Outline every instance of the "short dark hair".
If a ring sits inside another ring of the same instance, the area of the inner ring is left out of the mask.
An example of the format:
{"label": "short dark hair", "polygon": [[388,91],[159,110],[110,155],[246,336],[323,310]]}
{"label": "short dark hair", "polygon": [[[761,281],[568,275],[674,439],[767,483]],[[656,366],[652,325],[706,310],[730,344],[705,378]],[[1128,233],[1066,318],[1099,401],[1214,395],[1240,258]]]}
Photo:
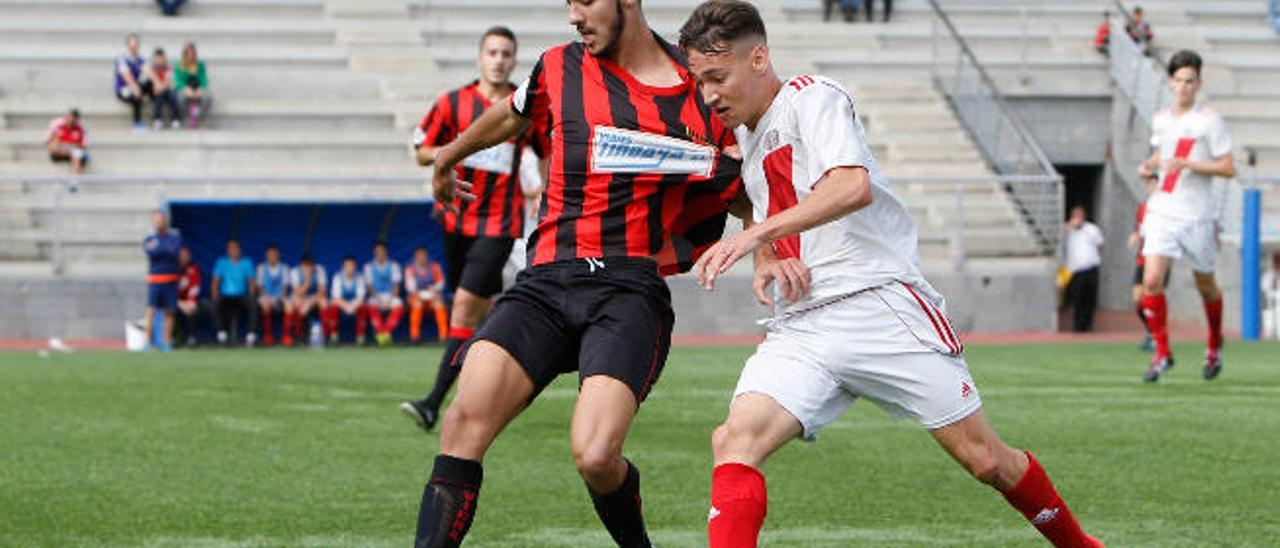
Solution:
{"label": "short dark hair", "polygon": [[1185,49],[1177,52],[1170,58],[1167,69],[1171,78],[1180,68],[1189,67],[1193,68],[1198,76],[1201,73],[1202,59],[1195,51]]}
{"label": "short dark hair", "polygon": [[350,262],[357,263],[358,265],[356,257],[353,255],[347,254],[349,255],[344,256],[342,260],[343,263]]}
{"label": "short dark hair", "polygon": [[153,54],[159,56],[165,56],[165,51],[162,47],[158,47],[154,50]]}
{"label": "short dark hair", "polygon": [[428,250],[426,246],[422,245],[417,245],[413,250],[414,253],[417,253],[419,251],[428,252]]}
{"label": "short dark hair", "polygon": [[757,9],[748,2],[740,0],[709,0],[699,5],[680,29],[679,46],[682,50],[694,50],[709,54],[728,52],[726,45],[745,37],[759,37],[767,40],[765,25]]}
{"label": "short dark hair", "polygon": [[495,25],[485,31],[480,38],[478,47],[483,48],[484,41],[490,36],[498,36],[506,38],[512,41],[514,45],[518,48],[518,42],[515,33],[508,27],[500,25]]}
{"label": "short dark hair", "polygon": [[277,244],[273,243],[268,243],[265,249],[267,251],[273,251],[271,250],[279,251],[279,248]]}
{"label": "short dark hair", "polygon": [[237,244],[235,245],[240,245],[240,242],[238,238],[233,236],[234,237],[230,237],[226,240],[226,244],[229,245],[233,243]]}
{"label": "short dark hair", "polygon": [[301,256],[300,263],[305,264],[313,263],[314,261],[312,254],[307,252]]}
{"label": "short dark hair", "polygon": [[381,239],[376,241],[375,242],[373,247],[375,248],[375,249],[379,247],[385,248],[389,247],[386,241]]}
{"label": "short dark hair", "polygon": [[79,109],[75,107],[74,107],[69,110],[69,115],[73,117],[78,119],[81,115]]}

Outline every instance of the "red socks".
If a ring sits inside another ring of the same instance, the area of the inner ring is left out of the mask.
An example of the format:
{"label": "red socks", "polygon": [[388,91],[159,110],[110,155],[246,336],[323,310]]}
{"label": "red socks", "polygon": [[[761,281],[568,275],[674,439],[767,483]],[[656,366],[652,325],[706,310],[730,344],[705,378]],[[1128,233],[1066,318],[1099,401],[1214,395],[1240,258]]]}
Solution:
{"label": "red socks", "polygon": [[1208,324],[1208,337],[1207,342],[1208,350],[1211,352],[1221,349],[1223,343],[1222,324],[1223,301],[1221,295],[1213,301],[1203,301],[1206,317]]}
{"label": "red socks", "polygon": [[754,548],[767,511],[767,497],[764,478],[759,471],[747,465],[736,463],[727,463],[714,467],[711,499],[712,505],[708,518],[708,534],[711,548]]}
{"label": "red socks", "polygon": [[1008,503],[1021,513],[1042,535],[1058,548],[1089,548],[1102,547],[1102,543],[1084,533],[1076,520],[1056,490],[1044,470],[1033,456],[1028,451],[1029,466],[1025,474],[1013,489],[1003,493]]}
{"label": "red socks", "polygon": [[1157,295],[1143,295],[1143,311],[1148,328],[1156,344],[1156,353],[1157,357],[1171,356],[1167,327],[1167,302],[1164,294]]}

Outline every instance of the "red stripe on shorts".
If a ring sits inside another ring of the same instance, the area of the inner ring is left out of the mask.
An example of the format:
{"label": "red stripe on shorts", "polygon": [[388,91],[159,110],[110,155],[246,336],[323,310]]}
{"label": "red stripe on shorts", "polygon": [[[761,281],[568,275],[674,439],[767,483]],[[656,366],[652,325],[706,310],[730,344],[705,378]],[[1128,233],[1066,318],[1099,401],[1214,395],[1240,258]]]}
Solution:
{"label": "red stripe on shorts", "polygon": [[922,298],[917,293],[914,289],[903,282],[903,285],[913,297],[929,319],[941,341],[947,346],[951,354],[958,354],[959,350],[945,334],[940,326],[938,320]]}

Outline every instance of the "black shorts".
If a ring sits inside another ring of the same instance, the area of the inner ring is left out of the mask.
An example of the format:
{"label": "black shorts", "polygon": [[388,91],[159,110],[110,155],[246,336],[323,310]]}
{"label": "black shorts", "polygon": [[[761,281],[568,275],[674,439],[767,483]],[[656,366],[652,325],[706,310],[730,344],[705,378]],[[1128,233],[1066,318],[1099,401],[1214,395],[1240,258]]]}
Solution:
{"label": "black shorts", "polygon": [[502,291],[502,275],[504,266],[512,251],[514,239],[509,237],[471,237],[445,232],[444,239],[446,258],[446,279],[451,291],[460,287],[482,298],[488,298]]}
{"label": "black shorts", "polygon": [[[656,262],[646,259],[607,258],[562,261],[530,267],[521,272],[513,286],[499,298],[493,311],[471,340],[488,340],[503,348],[517,360],[533,382],[535,397],[561,373],[579,371],[579,380],[596,375],[604,375],[621,381],[631,388],[638,402],[643,401],[661,374],[669,349],[674,318],[669,289],[658,273]],[[459,351],[459,360],[466,354]]]}
{"label": "black shorts", "polygon": [[[1132,281],[1133,285],[1143,285],[1144,275],[1145,269],[1143,264],[1135,264]],[[1172,267],[1166,271],[1163,283],[1163,287],[1168,287],[1169,282],[1172,270]]]}

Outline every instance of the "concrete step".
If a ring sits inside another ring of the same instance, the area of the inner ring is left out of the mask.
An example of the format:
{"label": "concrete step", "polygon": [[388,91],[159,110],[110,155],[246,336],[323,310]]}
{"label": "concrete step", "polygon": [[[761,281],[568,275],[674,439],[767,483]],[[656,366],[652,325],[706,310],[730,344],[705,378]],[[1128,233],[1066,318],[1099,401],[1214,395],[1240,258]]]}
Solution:
{"label": "concrete step", "polygon": [[[73,13],[77,18],[129,15],[134,17],[159,19],[163,18],[154,2],[143,0],[0,0],[0,19],[9,14],[20,14],[30,17],[43,17],[53,20],[62,19]],[[234,18],[257,17],[280,19],[318,17],[323,16],[323,2],[319,0],[202,0],[185,4],[179,16],[193,18]]]}
{"label": "concrete step", "polygon": [[[219,129],[246,130],[343,131],[385,130],[395,127],[393,115],[382,102],[364,101],[320,101],[236,100],[218,101],[209,123],[210,127]],[[130,128],[131,122],[126,105],[112,98],[96,98],[91,101],[78,101],[73,97],[28,96],[0,98],[0,116],[4,116],[7,128],[18,129],[43,130],[54,117],[65,113],[68,105],[74,105],[80,109],[83,123],[90,133],[100,130],[122,130]]]}
{"label": "concrete step", "polygon": [[[210,64],[208,68],[211,92],[216,99],[268,99],[345,100],[352,99],[373,100],[379,97],[378,83],[373,77],[351,72],[343,61],[317,66],[301,62],[294,64],[273,62],[260,64]],[[64,96],[111,98],[113,94],[110,57],[93,61],[51,64],[20,62],[0,62],[0,95],[46,94]]]}

